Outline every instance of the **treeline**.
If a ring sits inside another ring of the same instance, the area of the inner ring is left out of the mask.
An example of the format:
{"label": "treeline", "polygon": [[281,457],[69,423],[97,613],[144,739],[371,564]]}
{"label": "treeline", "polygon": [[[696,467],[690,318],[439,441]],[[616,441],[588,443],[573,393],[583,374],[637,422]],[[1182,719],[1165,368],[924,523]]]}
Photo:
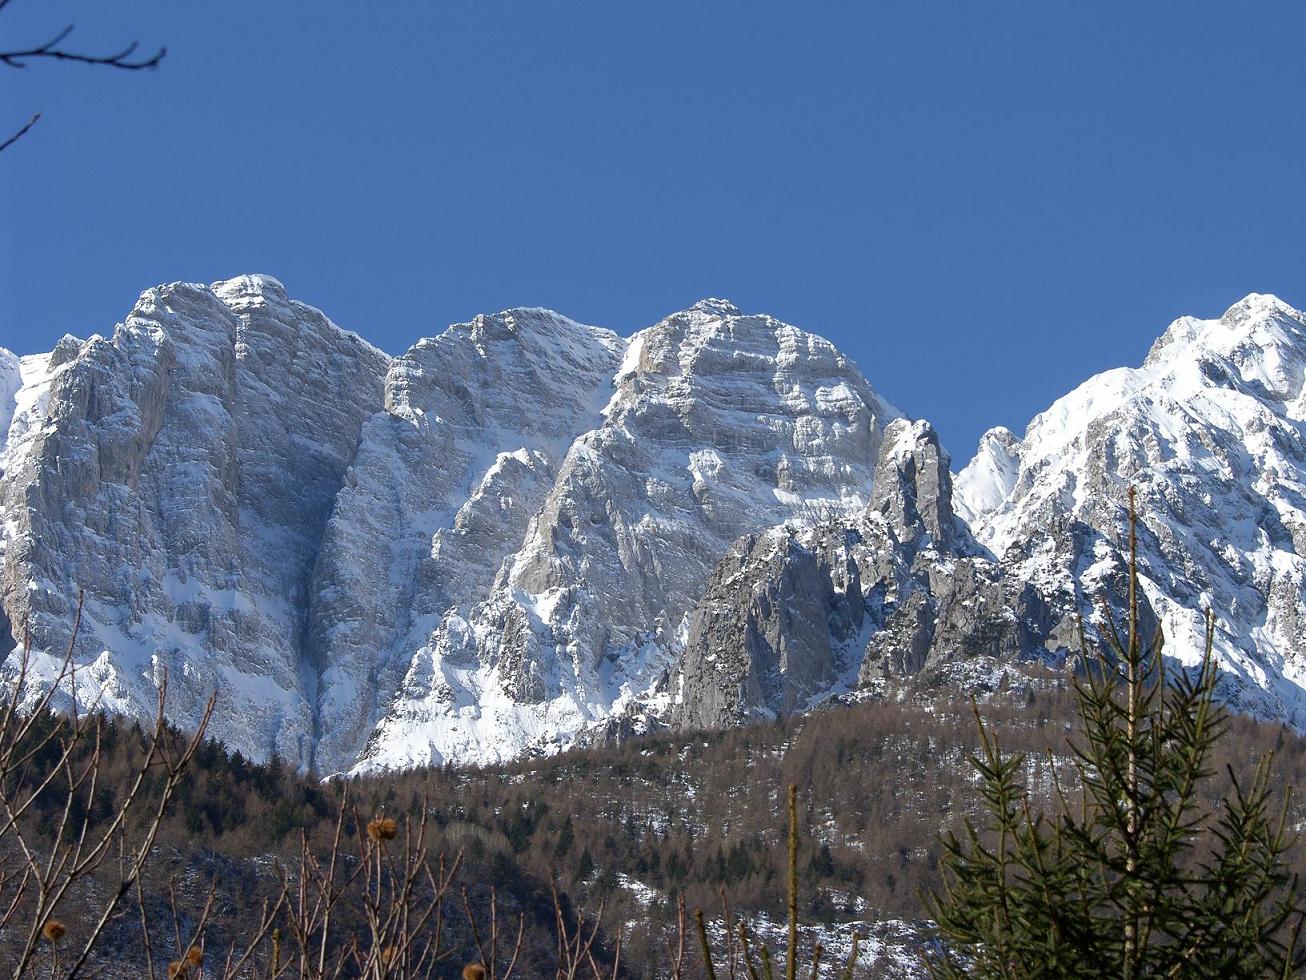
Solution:
{"label": "treeline", "polygon": [[[171,900],[193,921],[213,880],[217,896],[207,929],[215,947],[237,936],[251,909],[274,887],[276,865],[292,866],[303,836],[314,852],[328,852],[345,795],[344,836],[355,840],[378,814],[404,820],[425,812],[431,850],[464,855],[460,881],[474,915],[484,915],[494,894],[502,921],[524,924],[521,976],[551,959],[555,944],[552,881],[566,909],[605,909],[605,927],[594,949],[610,961],[620,925],[626,976],[654,976],[665,963],[678,898],[719,915],[724,897],[739,916],[784,914],[787,854],[782,814],[787,786],[798,786],[800,915],[807,922],[842,923],[922,918],[920,891],[938,886],[939,832],[954,828],[977,805],[976,776],[966,760],[979,746],[970,701],[960,693],[914,691],[897,697],[833,707],[801,718],[734,730],[641,738],[617,747],[573,752],[491,768],[446,767],[408,773],[323,782],[277,762],[256,764],[210,740],[201,744],[182,776],[155,842],[160,856],[143,880],[147,906],[160,910]],[[1066,677],[1050,674],[994,693],[981,710],[1005,751],[1029,753],[1027,785],[1047,799],[1054,770],[1068,767],[1067,738],[1075,715]],[[78,817],[108,821],[140,765],[149,734],[133,723],[109,722],[101,727],[99,778],[70,795]],[[1212,768],[1244,771],[1263,753],[1274,750],[1277,786],[1306,785],[1306,743],[1287,728],[1234,717]],[[451,954],[439,968],[452,976],[474,951],[460,892],[445,910]],[[61,792],[38,796],[26,818],[38,835],[78,823],[60,819]],[[106,958],[132,956],[136,926],[125,917],[108,932]],[[25,779],[48,775],[57,750],[53,741],[28,762]],[[1209,804],[1220,806],[1219,779]],[[1301,847],[1295,861],[1306,870]]]}

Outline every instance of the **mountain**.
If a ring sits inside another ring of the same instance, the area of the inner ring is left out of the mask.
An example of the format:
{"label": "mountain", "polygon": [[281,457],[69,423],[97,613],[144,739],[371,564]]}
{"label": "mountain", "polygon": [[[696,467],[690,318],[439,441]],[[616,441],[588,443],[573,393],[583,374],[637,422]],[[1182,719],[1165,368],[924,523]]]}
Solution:
{"label": "mountain", "polygon": [[[898,419],[888,425],[868,506],[858,515],[774,528],[742,539],[719,565],[693,615],[682,661],[683,689],[677,708],[681,724],[713,728],[794,714],[837,694],[883,692],[888,685],[924,677],[968,690],[993,689],[1013,664],[1063,665],[1078,646],[1080,616],[1094,639],[1100,624],[1096,595],[1121,596],[1128,576],[1123,552],[1099,538],[1095,566],[1063,581],[1040,580],[982,546],[952,510],[953,486],[948,457],[929,422]],[[1152,612],[1144,599],[1141,613],[1150,620]]]}
{"label": "mountain", "polygon": [[1189,665],[1200,659],[1206,609],[1216,616],[1215,653],[1223,670],[1224,696],[1239,709],[1261,718],[1282,718],[1300,729],[1306,722],[1306,340],[1306,316],[1273,296],[1252,294],[1215,320],[1178,319],[1156,341],[1141,367],[1116,369],[1092,378],[1032,420],[1021,440],[997,429],[983,437],[978,454],[956,479],[959,507],[980,540],[1029,581],[1063,583],[1093,564],[1097,536],[1120,542],[1126,486],[1136,487],[1140,517],[1139,544],[1143,587],[1169,638],[1167,654]]}
{"label": "mountain", "polygon": [[995,428],[958,475],[930,424],[903,418],[828,341],[709,298],[627,338],[538,308],[480,316],[390,357],[288,295],[271,277],[247,276],[207,286],[179,283],[148,290],[110,337],[63,338],[50,354],[0,357],[0,650],[13,670],[17,644],[29,633],[38,677],[51,682],[82,606],[70,696],[124,714],[147,714],[166,670],[173,720],[192,724],[210,690],[218,693],[214,734],[256,760],[275,755],[318,773],[502,760],[672,726],[722,726],[799,712],[833,697],[877,696],[903,680],[989,688],[1030,662],[1060,667],[1077,648],[1080,617],[1092,639],[1103,626],[1100,596],[1119,602],[1125,580],[1125,487],[1138,488],[1144,615],[1165,625],[1172,656],[1193,663],[1207,605],[1216,610],[1224,696],[1244,712],[1302,726],[1306,446],[1303,435],[1306,317],[1271,296],[1250,295],[1218,320],[1176,320],[1140,366],[1099,374],[1033,420],[1022,437]]}
{"label": "mountain", "polygon": [[895,421],[888,428],[869,507],[863,514],[800,527],[779,527],[741,541],[719,566],[692,621],[683,663],[685,694],[678,714],[688,724],[718,726],[789,713],[844,690],[873,691],[886,680],[992,688],[1023,663],[1064,666],[1079,647],[1079,619],[1090,641],[1102,645],[1103,597],[1120,623],[1127,580],[1128,490],[1134,487],[1139,515],[1140,609],[1147,631],[1159,624],[1167,638],[1166,655],[1179,667],[1193,667],[1203,655],[1207,610],[1215,616],[1213,651],[1221,669],[1220,694],[1233,707],[1256,718],[1306,724],[1306,418],[1306,316],[1273,297],[1252,294],[1216,320],[1178,319],[1164,332],[1140,367],[1113,370],[1092,378],[1031,421],[1022,439],[1002,428],[984,434],[975,458],[954,478],[928,423]]}
{"label": "mountain", "polygon": [[274,755],[319,771],[503,758],[558,747],[617,718],[627,725],[666,709],[684,624],[717,560],[740,535],[812,513],[852,513],[864,506],[886,421],[898,415],[830,343],[768,317],[745,315],[723,300],[706,300],[627,339],[544,310],[514,310],[456,325],[393,359],[289,296],[269,277],[248,276],[207,286],[179,283],[148,290],[110,337],[64,338],[50,355],[3,359],[9,419],[0,470],[3,629],[10,651],[28,632],[38,675],[49,682],[67,646],[82,593],[75,698],[121,713],[145,714],[166,669],[173,720],[191,724],[210,689],[219,692],[214,734],[255,759]]}
{"label": "mountain", "polygon": [[274,280],[247,276],[208,288],[180,285],[148,290],[110,337],[63,338],[49,355],[25,358],[0,470],[0,518],[5,529],[0,591],[15,641],[30,630],[37,676],[51,677],[69,644],[79,592],[84,596],[76,654],[77,698],[121,713],[149,715],[163,671],[168,671],[170,714],[179,724],[193,724],[210,690],[218,691],[216,734],[250,755],[309,762],[314,741],[316,678],[303,648],[324,532],[357,447],[363,423],[382,408],[389,358],[310,308],[291,302]]}

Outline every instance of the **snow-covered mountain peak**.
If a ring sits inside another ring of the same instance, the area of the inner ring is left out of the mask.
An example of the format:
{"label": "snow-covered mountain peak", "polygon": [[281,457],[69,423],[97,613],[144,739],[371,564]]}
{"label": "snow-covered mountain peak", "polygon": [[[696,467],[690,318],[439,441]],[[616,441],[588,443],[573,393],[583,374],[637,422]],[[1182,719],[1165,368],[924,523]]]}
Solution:
{"label": "snow-covered mountain peak", "polygon": [[968,522],[973,522],[980,516],[996,508],[1010,493],[1019,474],[1020,462],[1018,437],[1007,428],[1000,426],[987,430],[982,436],[975,456],[954,479],[954,507],[958,515]]}
{"label": "snow-covered mountain peak", "polygon": [[1301,321],[1303,314],[1274,294],[1253,292],[1249,294],[1241,300],[1233,305],[1221,316],[1220,321],[1233,327],[1254,322],[1268,318],[1289,317]]}
{"label": "snow-covered mountain peak", "polygon": [[284,286],[278,279],[264,274],[250,273],[212,283],[209,288],[223,301],[234,308],[251,303],[270,302],[289,303],[289,298]]}
{"label": "snow-covered mountain peak", "polygon": [[[288,295],[277,279],[251,274],[207,285],[180,283],[149,289],[110,337],[64,338],[49,355],[0,356],[0,652],[12,648],[11,623],[30,620],[39,655],[65,647],[78,589],[87,595],[79,647],[79,684],[111,710],[148,713],[160,672],[168,669],[183,726],[213,688],[219,691],[219,736],[256,758],[272,753],[324,772],[454,760],[485,761],[563,746],[596,733],[634,730],[721,682],[721,647],[751,629],[754,676],[768,692],[773,668],[793,675],[775,710],[800,709],[834,689],[950,657],[1059,656],[1084,589],[1117,573],[1124,486],[1139,486],[1148,595],[1181,649],[1193,647],[1205,604],[1229,615],[1217,649],[1228,672],[1249,684],[1243,707],[1288,719],[1306,700],[1306,452],[1301,429],[1306,318],[1274,297],[1251,295],[1217,320],[1176,320],[1141,367],[1114,369],[1088,381],[1033,420],[1022,438],[995,427],[956,479],[932,426],[904,419],[829,340],[716,298],[701,301],[627,338],[542,308],[514,308],[454,325],[392,358]],[[690,647],[700,667],[690,685],[682,657]]]}
{"label": "snow-covered mountain peak", "polygon": [[1074,582],[1092,567],[1094,540],[1122,541],[1124,490],[1132,484],[1138,491],[1145,587],[1177,654],[1191,659],[1201,650],[1202,610],[1213,607],[1222,621],[1215,647],[1236,704],[1261,716],[1301,720],[1306,703],[1306,493],[1306,445],[1301,428],[1306,357],[1306,316],[1272,295],[1251,294],[1217,319],[1181,318],[1170,325],[1139,368],[1117,368],[1092,377],[1032,420],[1022,440],[1006,446],[987,438],[958,480],[960,507],[981,542],[1036,580]]}
{"label": "snow-covered mountain peak", "polygon": [[555,311],[540,307],[516,307],[493,314],[478,314],[467,324],[455,324],[445,333],[467,331],[474,342],[514,341],[545,352],[573,353],[596,344],[609,352],[624,352],[626,342],[611,330],[582,323]]}
{"label": "snow-covered mountain peak", "polygon": [[[410,668],[364,754],[364,766],[390,766],[457,758],[500,759],[533,747],[557,746],[594,724],[608,724],[618,713],[647,707],[671,662],[673,641],[717,560],[741,534],[797,517],[811,507],[854,513],[864,507],[884,422],[897,414],[878,397],[856,368],[826,341],[768,317],[746,315],[716,302],[675,313],[621,343],[590,332],[590,349],[614,358],[600,374],[601,363],[557,345],[536,377],[510,385],[530,401],[514,432],[529,433],[544,405],[560,404],[581,385],[558,386],[567,358],[593,366],[590,392],[611,394],[597,411],[578,403],[551,426],[575,435],[563,453],[505,441],[450,530],[437,530],[432,554],[446,566],[429,574],[430,581],[447,581],[454,547],[464,540],[477,549],[477,567],[499,568],[492,584],[468,572],[442,591],[455,606],[429,604],[434,627],[413,655],[414,640],[403,641]],[[484,511],[498,518],[510,499],[513,534],[487,540]],[[468,438],[499,443],[499,430],[482,424]],[[486,398],[478,384],[459,400]],[[573,326],[572,337],[597,329]]]}
{"label": "snow-covered mountain peak", "polygon": [[693,304],[686,312],[695,312],[724,317],[742,315],[741,310],[726,298],[706,297]]}
{"label": "snow-covered mountain peak", "polygon": [[319,309],[290,297],[282,283],[271,275],[246,274],[211,284],[207,289],[241,319],[238,335],[249,329],[280,332],[277,327],[290,327],[290,336],[297,336],[301,319],[311,324],[314,330],[345,338],[351,344],[360,348],[368,359],[392,360],[389,355],[354,332],[343,328],[332,321]]}
{"label": "snow-covered mountain peak", "polygon": [[[1004,498],[1016,488],[1017,472],[1060,467],[1097,440],[1105,427],[1117,426],[1149,432],[1152,443],[1184,447],[1195,424],[1223,427],[1264,426],[1255,419],[1263,415],[1303,419],[1303,383],[1306,378],[1306,316],[1271,294],[1250,294],[1217,319],[1180,318],[1174,321],[1154,344],[1141,368],[1115,368],[1094,376],[1058,400],[1031,421],[1021,441],[993,429],[982,438],[976,456],[958,477],[959,511],[972,523],[999,509]],[[1135,451],[1136,465],[1145,465]]]}
{"label": "snow-covered mountain peak", "polygon": [[1144,368],[1164,370],[1186,362],[1191,363],[1210,355],[1221,357],[1237,356],[1240,363],[1283,356],[1286,352],[1306,353],[1306,315],[1274,295],[1253,293],[1231,306],[1221,317],[1214,319],[1183,317],[1174,321],[1154,344],[1144,362]]}

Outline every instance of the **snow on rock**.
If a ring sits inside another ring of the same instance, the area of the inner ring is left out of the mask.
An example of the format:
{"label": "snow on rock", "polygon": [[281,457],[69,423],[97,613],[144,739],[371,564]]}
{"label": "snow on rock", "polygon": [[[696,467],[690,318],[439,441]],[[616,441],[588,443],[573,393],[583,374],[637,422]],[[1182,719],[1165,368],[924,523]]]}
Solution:
{"label": "snow on rock", "polygon": [[[518,729],[537,727],[520,719],[493,666],[480,657],[467,618],[476,603],[485,599],[505,563],[511,561],[553,485],[573,441],[599,418],[627,344],[614,334],[543,310],[513,310],[452,327],[437,338],[421,341],[395,361],[386,379],[385,409],[367,421],[345,488],[340,491],[322,550],[311,628],[321,671],[321,736],[316,764],[326,772],[351,767],[366,742],[401,766],[447,758],[498,758],[512,755]],[[393,741],[372,733],[378,725],[419,712],[429,717],[427,729],[453,732],[445,738],[412,729]]]}
{"label": "snow on rock", "polygon": [[15,397],[22,386],[22,376],[20,360],[17,356],[7,349],[0,347],[0,451],[2,451],[7,442],[8,429],[16,407]]}
{"label": "snow on rock", "polygon": [[37,678],[49,681],[68,642],[79,589],[86,594],[75,697],[129,714],[148,714],[166,671],[173,720],[191,725],[211,690],[219,697],[212,733],[256,759],[274,754],[324,774],[451,761],[486,762],[652,729],[664,723],[721,724],[808,708],[829,696],[930,669],[970,684],[1011,658],[1059,659],[1072,645],[1074,619],[1099,591],[1120,592],[1124,487],[1139,487],[1146,599],[1170,633],[1169,651],[1191,663],[1200,647],[1201,609],[1216,609],[1225,693],[1238,708],[1306,725],[1306,317],[1274,297],[1252,294],[1217,320],[1178,319],[1141,365],[1093,377],[1032,421],[1022,438],[994,428],[956,479],[930,425],[901,418],[831,343],[782,322],[709,298],[628,338],[541,309],[515,309],[456,325],[392,358],[288,295],[275,278],[247,275],[209,286],[180,283],[150,289],[108,337],[63,338],[49,354],[0,357],[0,653],[13,670],[16,623],[30,625]]}
{"label": "snow on rock", "polygon": [[1201,656],[1204,609],[1213,608],[1219,622],[1215,648],[1224,673],[1224,694],[1234,705],[1255,715],[1306,725],[1306,449],[1303,380],[1306,375],[1306,316],[1271,295],[1251,294],[1217,319],[1179,318],[1158,339],[1141,367],[1114,369],[1089,380],[1032,420],[1023,438],[1004,449],[1016,472],[992,481],[994,449],[988,436],[958,482],[965,484],[966,515],[979,540],[1020,567],[1021,574],[1036,581],[1063,580],[1092,563],[1091,546],[1095,534],[1120,544],[1124,535],[1126,487],[1137,487],[1144,586],[1168,633],[1168,653],[1191,665]]}
{"label": "snow on rock", "polygon": [[[739,535],[794,517],[813,504],[855,513],[864,503],[885,421],[898,415],[869,386],[855,366],[825,340],[764,316],[746,316],[724,300],[704,300],[619,344],[599,343],[614,356],[603,378],[604,403],[577,417],[577,432],[565,452],[551,457],[543,492],[522,515],[522,531],[486,593],[465,592],[420,645],[364,753],[364,767],[389,767],[464,758],[493,759],[559,748],[593,726],[632,723],[663,705],[679,626],[696,602],[716,561]],[[526,389],[536,403],[551,397],[551,379]],[[597,390],[588,380],[573,390]]]}
{"label": "snow on rock", "polygon": [[829,342],[764,316],[746,316],[724,300],[706,300],[628,339],[541,309],[517,309],[454,326],[393,359],[289,296],[270,276],[245,276],[208,286],[179,283],[148,290],[110,337],[65,338],[50,355],[2,363],[7,436],[0,478],[2,649],[12,648],[13,623],[29,622],[41,677],[51,677],[70,634],[78,589],[87,597],[77,648],[79,698],[132,714],[146,714],[166,670],[174,721],[192,724],[209,691],[219,693],[213,733],[256,759],[273,754],[322,772],[447,760],[482,761],[559,747],[609,726],[633,731],[669,703],[668,683],[687,617],[714,563],[738,535],[815,510],[851,513],[864,506],[884,422],[897,415]]}
{"label": "snow on rock", "polygon": [[305,667],[303,643],[310,582],[325,525],[366,417],[380,408],[387,358],[287,296],[275,279],[244,277],[211,287],[180,283],[148,290],[110,337],[66,338],[24,378],[0,482],[5,544],[0,593],[8,622],[29,625],[38,668],[49,674],[68,643],[79,589],[86,597],[76,651],[79,698],[132,714],[151,714],[156,686],[168,672],[171,716],[181,725],[194,724],[210,691],[218,694],[213,734],[258,759],[277,753],[301,765],[310,761],[314,734],[315,679]]}
{"label": "snow on rock", "polygon": [[983,434],[975,456],[954,480],[954,506],[957,513],[968,522],[996,508],[1010,493],[1019,475],[1020,459],[1018,452],[1019,439],[1005,427],[995,427]]}
{"label": "snow on rock", "polygon": [[[802,526],[786,525],[741,538],[719,563],[693,613],[681,660],[680,695],[674,704],[674,720],[691,727],[721,727],[803,711],[832,696],[925,674],[973,688],[1017,660],[1061,665],[1076,647],[1078,615],[1085,614],[1090,637],[1094,635],[1096,614],[1076,579],[1031,584],[1019,569],[986,553],[951,509],[952,491],[949,462],[930,423],[897,419],[887,427],[868,507],[861,513]],[[1119,553],[1100,542],[1094,579],[1120,592],[1125,564]]]}
{"label": "snow on rock", "polygon": [[[854,940],[857,936],[857,977],[873,977],[879,980],[922,980],[931,974],[921,953],[930,947],[932,940],[932,922],[891,919],[869,921],[854,919],[846,921],[834,920],[817,924],[798,923],[798,976],[806,975],[812,952],[818,944],[822,950],[821,963],[830,964],[831,973],[841,976],[852,956]],[[760,958],[759,948],[766,946],[771,955],[774,973],[783,975],[787,953],[788,923],[786,919],[762,913],[740,915],[748,927],[755,956]],[[729,945],[724,926],[718,919],[711,919],[705,926],[709,940],[715,947],[723,949]]]}

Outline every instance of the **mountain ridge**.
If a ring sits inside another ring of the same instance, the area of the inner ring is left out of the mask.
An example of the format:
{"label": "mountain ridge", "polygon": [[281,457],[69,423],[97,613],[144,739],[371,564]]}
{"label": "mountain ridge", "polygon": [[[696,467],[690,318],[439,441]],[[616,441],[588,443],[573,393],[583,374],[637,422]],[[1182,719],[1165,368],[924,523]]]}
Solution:
{"label": "mountain ridge", "polygon": [[[184,725],[210,687],[219,690],[219,735],[256,759],[274,754],[320,772],[495,760],[672,724],[722,724],[795,709],[925,670],[973,686],[1004,662],[1065,662],[1073,617],[1095,609],[1089,591],[1120,582],[1123,486],[1141,487],[1147,601],[1180,643],[1193,641],[1192,614],[1204,598],[1230,610],[1219,644],[1229,701],[1252,714],[1297,722],[1306,670],[1294,654],[1306,625],[1306,502],[1302,433],[1306,317],[1269,294],[1250,294],[1217,320],[1176,319],[1140,366],[1098,374],[1033,419],[1023,436],[993,428],[955,478],[932,426],[903,419],[832,343],[798,328],[710,297],[627,337],[543,309],[522,307],[473,318],[392,357],[295,299],[269,276],[244,276],[207,285],[177,283],[148,290],[111,337],[64,338],[50,355],[0,355],[0,600],[9,647],[27,622],[47,681],[69,633],[77,588],[87,590],[76,696],[127,714],[143,713],[166,668]],[[1196,515],[1203,534],[1229,522],[1248,567],[1182,527]],[[731,651],[749,651],[751,667],[720,668]],[[785,626],[785,611],[804,609],[806,627]]]}

